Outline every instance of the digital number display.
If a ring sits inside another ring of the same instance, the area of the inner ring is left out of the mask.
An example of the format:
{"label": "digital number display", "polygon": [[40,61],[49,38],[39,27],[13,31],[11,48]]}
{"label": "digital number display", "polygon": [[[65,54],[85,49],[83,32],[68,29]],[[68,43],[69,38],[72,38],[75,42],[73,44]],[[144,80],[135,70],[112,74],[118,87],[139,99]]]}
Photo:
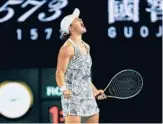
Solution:
{"label": "digital number display", "polygon": [[[3,30],[1,29],[2,32],[1,35],[4,31],[4,35],[10,33],[12,41],[37,41],[41,40],[42,41],[46,41],[53,40],[53,35],[56,36],[55,32],[57,31],[58,33],[59,29],[53,28],[58,24],[57,19],[59,19],[62,13],[62,9],[66,7],[68,4],[68,0],[24,0],[7,0],[7,1],[3,3],[0,7],[0,24],[3,28]],[[5,24],[8,23],[12,23],[12,28],[10,27],[4,27],[6,26]],[[3,39],[6,40],[6,38]],[[5,32],[6,29],[6,34]]]}
{"label": "digital number display", "polygon": [[41,122],[44,123],[54,123],[52,124],[56,123],[55,124],[59,123],[63,123],[64,121],[63,113],[61,105],[61,101],[59,100],[54,100],[50,99],[52,100],[46,100],[45,102],[45,99],[42,103],[41,114]]}
{"label": "digital number display", "polygon": [[[61,14],[61,9],[68,5],[68,1],[66,0],[50,0],[52,1],[46,0],[41,0],[43,1],[35,0],[25,0],[27,1],[21,0],[8,0],[7,2],[3,4],[0,8],[0,13],[4,13],[5,12],[6,14],[0,18],[0,23],[3,23],[12,19],[13,16],[16,15],[16,12],[13,6],[17,6],[19,5],[21,9],[22,10],[26,8],[28,7],[26,6],[31,6],[31,8],[27,11],[23,13],[19,18],[18,16],[17,22],[24,22],[29,18],[37,11],[43,6],[47,3],[48,3],[48,12],[51,13],[50,16],[46,16],[48,15],[44,12],[40,12],[37,17],[39,21],[44,22],[49,22],[54,20],[58,18]],[[33,15],[32,19],[34,17]]]}
{"label": "digital number display", "polygon": [[58,123],[63,123],[64,121],[62,109],[61,111],[60,108],[56,106],[52,106],[49,110],[49,111],[51,118],[51,122],[55,124]]}

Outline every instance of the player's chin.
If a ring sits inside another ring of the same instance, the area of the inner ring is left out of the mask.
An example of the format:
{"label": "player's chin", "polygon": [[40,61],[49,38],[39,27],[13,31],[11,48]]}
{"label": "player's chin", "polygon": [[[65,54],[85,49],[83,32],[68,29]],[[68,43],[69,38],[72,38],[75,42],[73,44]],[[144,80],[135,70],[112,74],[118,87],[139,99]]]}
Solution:
{"label": "player's chin", "polygon": [[82,26],[81,31],[82,34],[87,32],[86,28],[84,26],[83,28]]}

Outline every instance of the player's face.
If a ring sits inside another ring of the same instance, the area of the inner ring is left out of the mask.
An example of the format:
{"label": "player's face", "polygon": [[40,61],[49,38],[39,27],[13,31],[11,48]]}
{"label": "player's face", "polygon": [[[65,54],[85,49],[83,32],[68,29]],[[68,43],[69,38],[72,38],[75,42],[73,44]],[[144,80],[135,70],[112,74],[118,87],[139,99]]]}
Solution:
{"label": "player's face", "polygon": [[77,18],[75,18],[72,23],[71,26],[71,27],[73,30],[74,31],[80,34],[82,34],[86,32],[86,29],[82,20],[83,19]]}

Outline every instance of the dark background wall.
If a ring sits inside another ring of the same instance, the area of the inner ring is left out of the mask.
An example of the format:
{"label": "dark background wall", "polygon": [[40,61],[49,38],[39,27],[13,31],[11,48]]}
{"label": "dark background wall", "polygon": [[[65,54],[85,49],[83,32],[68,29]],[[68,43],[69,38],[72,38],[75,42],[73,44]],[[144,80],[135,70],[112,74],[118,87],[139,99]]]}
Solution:
{"label": "dark background wall", "polygon": [[[24,8],[20,7],[27,1],[25,1],[20,4],[6,6],[13,8],[15,13],[11,19],[2,22],[2,18],[7,14],[7,11],[0,11],[0,54],[1,60],[0,65],[1,69],[0,73],[5,75],[0,75],[0,81],[8,80],[11,78],[17,80],[24,80],[31,88],[34,94],[35,102],[28,114],[23,117],[16,120],[11,120],[0,116],[0,122],[51,122],[53,114],[49,114],[49,109],[54,106],[58,106],[61,112],[59,93],[57,97],[57,94],[56,85],[54,78],[58,52],[63,42],[59,38],[59,28],[61,19],[66,15],[71,13],[76,7],[80,9],[81,13],[80,17],[82,18],[87,29],[87,33],[83,35],[83,39],[91,46],[91,53],[93,64],[92,68],[93,74],[93,81],[97,88],[102,89],[106,86],[111,78],[118,72],[127,68],[134,69],[142,74],[144,81],[144,85],[143,89],[139,95],[132,99],[126,100],[109,99],[104,101],[98,101],[100,109],[100,122],[132,122],[161,122],[162,115],[161,110],[162,110],[161,89],[162,85],[161,81],[162,77],[162,73],[161,69],[162,65],[161,53],[162,43],[161,41],[162,35],[161,31],[162,27],[161,20],[159,20],[152,22],[151,17],[151,13],[147,12],[145,8],[151,8],[147,0],[139,1],[138,12],[139,22],[127,21],[128,20],[116,21],[112,24],[108,23],[108,12],[109,6],[107,0],[101,1],[73,0],[69,0],[67,5],[61,9],[61,15],[57,18],[46,22],[38,20],[38,16],[41,12],[45,12],[46,16],[49,17],[55,13],[49,11],[48,3],[52,2],[55,4],[60,2],[46,1],[45,2],[38,10],[33,13],[23,22],[17,22],[18,18],[35,6],[39,4],[36,2],[34,6],[31,2]],[[134,35],[127,39],[124,35],[124,27],[131,27]],[[111,38],[107,31],[113,26],[116,30],[117,37]],[[148,35],[142,38],[141,34],[142,26],[146,26],[144,30],[148,30]],[[47,86],[53,87],[51,91],[56,91],[47,96]],[[7,0],[0,2],[1,9],[7,1]]]}

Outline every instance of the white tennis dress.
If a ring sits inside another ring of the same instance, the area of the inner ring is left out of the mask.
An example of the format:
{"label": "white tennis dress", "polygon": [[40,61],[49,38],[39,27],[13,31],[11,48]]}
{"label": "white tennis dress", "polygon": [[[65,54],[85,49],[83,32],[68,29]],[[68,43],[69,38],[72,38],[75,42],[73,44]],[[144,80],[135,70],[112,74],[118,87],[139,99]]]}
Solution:
{"label": "white tennis dress", "polygon": [[97,105],[95,97],[93,95],[93,91],[91,85],[91,70],[92,62],[91,57],[89,53],[90,49],[88,45],[87,44],[83,42],[86,48],[87,45],[88,54],[82,54],[78,46],[74,44],[74,43],[70,38],[69,40],[72,44],[74,48],[74,55],[70,61],[69,63],[66,71],[64,77],[67,89],[68,89],[72,92],[72,96],[69,98],[64,98],[64,96],[61,96],[61,101],[63,112],[63,116],[71,115],[84,117],[93,115],[99,112],[99,109]]}

